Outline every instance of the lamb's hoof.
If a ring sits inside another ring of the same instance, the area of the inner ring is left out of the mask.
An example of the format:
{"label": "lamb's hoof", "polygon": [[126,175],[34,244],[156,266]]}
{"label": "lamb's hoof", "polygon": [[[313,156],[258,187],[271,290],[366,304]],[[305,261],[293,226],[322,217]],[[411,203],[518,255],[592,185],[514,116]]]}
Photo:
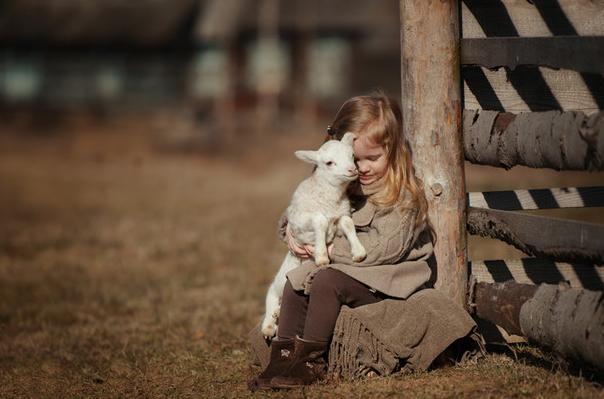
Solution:
{"label": "lamb's hoof", "polygon": [[277,326],[274,324],[270,324],[266,325],[263,325],[261,329],[263,336],[266,340],[271,340],[276,334],[277,330]]}
{"label": "lamb's hoof", "polygon": [[326,256],[320,256],[315,259],[315,264],[318,266],[324,266],[329,264],[330,262],[329,258]]}
{"label": "lamb's hoof", "polygon": [[366,257],[367,255],[365,251],[359,253],[353,254],[352,259],[355,262],[359,262],[363,261]]}

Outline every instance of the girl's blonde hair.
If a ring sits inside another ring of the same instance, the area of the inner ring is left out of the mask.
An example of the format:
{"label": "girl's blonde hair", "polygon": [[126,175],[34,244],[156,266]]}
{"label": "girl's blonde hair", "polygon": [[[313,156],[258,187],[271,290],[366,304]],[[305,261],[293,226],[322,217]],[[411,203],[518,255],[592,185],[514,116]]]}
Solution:
{"label": "girl's blonde hair", "polygon": [[[376,91],[374,94],[353,97],[346,101],[338,111],[333,122],[328,129],[329,133],[339,139],[343,136],[345,132],[351,131],[358,135],[368,136],[373,143],[383,146],[386,150],[387,162],[387,170],[385,176],[385,188],[372,197],[371,201],[379,206],[399,206],[403,208],[418,208],[418,216],[416,220],[416,227],[428,222],[428,206],[421,180],[415,176],[410,146],[402,131],[402,112],[397,102],[380,91]],[[411,195],[406,195],[407,191]]]}

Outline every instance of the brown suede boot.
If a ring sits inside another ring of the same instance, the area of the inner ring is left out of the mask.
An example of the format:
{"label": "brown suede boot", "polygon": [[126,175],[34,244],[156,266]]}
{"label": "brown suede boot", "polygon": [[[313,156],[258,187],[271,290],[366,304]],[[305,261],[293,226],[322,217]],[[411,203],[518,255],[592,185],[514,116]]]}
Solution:
{"label": "brown suede boot", "polygon": [[272,378],[270,385],[275,388],[292,388],[307,385],[324,378],[327,371],[327,364],[325,357],[329,344],[328,342],[319,342],[309,341],[296,337],[294,358],[288,369],[283,373]]}
{"label": "brown suede boot", "polygon": [[269,363],[266,368],[259,376],[248,382],[248,388],[253,392],[262,389],[271,388],[270,383],[272,378],[286,371],[294,356],[295,343],[294,339],[274,339],[271,344],[271,351]]}

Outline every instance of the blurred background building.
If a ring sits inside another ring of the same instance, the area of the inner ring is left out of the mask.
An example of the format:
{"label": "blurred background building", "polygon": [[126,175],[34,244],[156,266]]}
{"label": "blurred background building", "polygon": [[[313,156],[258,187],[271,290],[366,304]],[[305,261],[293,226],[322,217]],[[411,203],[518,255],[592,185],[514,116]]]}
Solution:
{"label": "blurred background building", "polygon": [[398,0],[332,0],[112,0],[5,0],[0,3],[0,111],[4,120],[29,114],[49,121],[79,112],[101,119],[125,114],[168,115],[172,128],[179,123],[189,140],[212,144],[245,131],[261,131],[294,123],[311,126],[319,120],[324,124],[346,97],[380,88],[396,96],[400,89],[399,32]]}

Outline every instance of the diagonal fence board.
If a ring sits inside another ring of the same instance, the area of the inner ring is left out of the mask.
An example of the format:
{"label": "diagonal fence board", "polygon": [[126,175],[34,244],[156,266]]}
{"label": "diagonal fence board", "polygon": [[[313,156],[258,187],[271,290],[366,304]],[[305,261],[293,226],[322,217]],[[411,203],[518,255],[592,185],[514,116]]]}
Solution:
{"label": "diagonal fence board", "polygon": [[553,69],[541,66],[520,66],[512,71],[504,67],[493,69],[472,65],[464,65],[461,69],[464,87],[464,108],[492,110],[503,112],[539,112],[551,110],[570,111],[581,111],[587,114],[604,109],[604,78],[602,74],[580,72],[566,69]]}
{"label": "diagonal fence board", "polygon": [[467,202],[469,207],[505,210],[511,211],[516,210],[525,210],[546,209],[569,208],[598,207],[604,206],[604,186],[590,186],[586,187],[569,187],[537,189],[522,189],[499,191],[471,192],[467,193]]}
{"label": "diagonal fence board", "polygon": [[478,0],[463,0],[461,4],[462,32],[464,38],[476,38],[510,36],[529,37],[547,37],[563,35],[588,36],[604,36],[604,5],[603,1],[583,0],[563,0],[549,1],[545,0],[529,1],[505,0],[490,1]]}
{"label": "diagonal fence board", "polygon": [[502,240],[529,255],[556,259],[560,261],[604,264],[604,225],[580,222],[562,219],[531,215],[499,210],[475,208],[468,208],[467,217],[467,233]]}
{"label": "diagonal fence board", "polygon": [[548,259],[536,258],[523,258],[521,259],[489,260],[473,261],[468,262],[469,272],[477,282],[492,283],[498,283],[512,280],[524,284],[539,284],[544,283],[553,284],[568,282],[571,287],[595,290],[604,290],[604,265],[585,264],[579,263],[559,262]]}
{"label": "diagonal fence board", "polygon": [[[586,48],[603,45],[598,43],[604,35],[604,2],[585,0],[533,1],[500,0],[487,2],[480,0],[463,0],[462,5],[462,61],[471,64],[463,66],[462,73],[464,84],[464,108],[517,112],[556,110],[570,111],[575,110],[589,113],[604,109],[604,77],[600,71],[602,66],[601,51]],[[494,70],[477,65],[520,65],[515,68],[503,67]],[[539,65],[545,64],[563,66],[571,69],[554,69]],[[494,52],[483,46],[494,47]],[[470,54],[478,59],[467,59]],[[575,51],[577,56],[568,56]]]}

